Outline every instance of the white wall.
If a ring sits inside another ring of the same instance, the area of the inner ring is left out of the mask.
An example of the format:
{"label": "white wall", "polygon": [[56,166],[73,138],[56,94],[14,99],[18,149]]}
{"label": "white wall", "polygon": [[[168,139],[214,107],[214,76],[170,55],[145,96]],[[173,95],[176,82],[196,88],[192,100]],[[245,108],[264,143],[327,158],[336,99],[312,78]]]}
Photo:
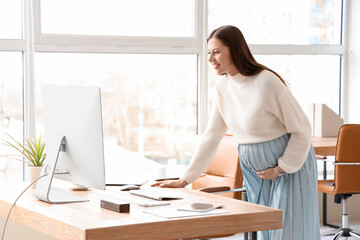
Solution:
{"label": "white wall", "polygon": [[[342,201],[341,204],[334,203],[334,195],[329,195],[328,193],[327,198],[327,222],[333,224],[337,225],[341,225],[342,213]],[[350,225],[354,224],[354,222],[358,223],[360,220],[360,209],[359,204],[360,200],[360,196],[359,194],[355,194],[347,200],[348,206],[349,221]],[[323,192],[319,192],[319,206],[320,222],[322,225],[323,221]],[[358,230],[358,227],[353,230]]]}
{"label": "white wall", "polygon": [[344,104],[345,102],[344,111],[345,115],[344,116],[346,123],[360,123],[360,13],[360,0],[348,0],[349,14],[348,19],[349,23],[348,36],[348,56],[346,60],[348,64],[347,72],[346,76],[347,82],[345,86],[344,97]]}

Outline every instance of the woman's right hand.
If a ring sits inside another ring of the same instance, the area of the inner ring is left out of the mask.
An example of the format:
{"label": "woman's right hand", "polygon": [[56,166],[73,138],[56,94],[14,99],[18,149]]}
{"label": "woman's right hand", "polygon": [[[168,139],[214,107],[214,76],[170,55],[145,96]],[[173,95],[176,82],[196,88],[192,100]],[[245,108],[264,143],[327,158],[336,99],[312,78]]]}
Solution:
{"label": "woman's right hand", "polygon": [[183,179],[179,179],[177,180],[167,180],[159,181],[151,185],[151,187],[160,186],[158,187],[169,188],[182,188],[189,184]]}

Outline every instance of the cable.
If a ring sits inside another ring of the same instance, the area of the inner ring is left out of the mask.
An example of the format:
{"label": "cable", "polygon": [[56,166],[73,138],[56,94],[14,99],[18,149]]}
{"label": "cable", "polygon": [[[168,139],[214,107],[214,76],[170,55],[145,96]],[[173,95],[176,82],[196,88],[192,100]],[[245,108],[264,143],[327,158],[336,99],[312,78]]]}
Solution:
{"label": "cable", "polygon": [[6,228],[9,217],[12,210],[19,198],[24,194],[27,189],[41,178],[46,176],[49,174],[45,174],[39,177],[28,185],[17,198],[12,205],[9,211],[4,224],[3,231],[1,238],[1,240],[3,240],[5,233]]}

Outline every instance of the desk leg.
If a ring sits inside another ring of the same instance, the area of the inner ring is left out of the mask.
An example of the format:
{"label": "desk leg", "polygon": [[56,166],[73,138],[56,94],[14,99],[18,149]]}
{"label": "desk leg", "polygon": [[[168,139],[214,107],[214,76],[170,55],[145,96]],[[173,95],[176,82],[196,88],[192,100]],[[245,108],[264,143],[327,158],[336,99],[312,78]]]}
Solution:
{"label": "desk leg", "polygon": [[[250,236],[250,240],[257,240],[257,232],[251,232]],[[244,234],[244,240],[248,240],[249,238],[248,239],[249,234],[250,233],[246,232]],[[247,194],[244,194],[244,201],[247,201]]]}
{"label": "desk leg", "polygon": [[[323,193],[323,225],[326,226],[327,224],[327,194],[325,193]],[[326,180],[327,178],[327,172],[326,161],[324,161],[323,168],[323,179]]]}
{"label": "desk leg", "polygon": [[327,226],[327,194],[325,193],[323,193],[323,225],[326,226]]}
{"label": "desk leg", "polygon": [[[248,240],[249,239],[249,235],[248,232],[245,232],[244,235],[244,240]],[[245,193],[244,196],[244,201],[248,202],[247,201],[247,193]]]}
{"label": "desk leg", "polygon": [[[327,223],[327,194],[325,193],[323,193],[323,224],[324,226],[328,226],[334,228],[340,228],[340,226],[338,226],[331,224]],[[326,161],[324,161],[323,172],[323,177],[325,181],[327,178],[327,174]]]}

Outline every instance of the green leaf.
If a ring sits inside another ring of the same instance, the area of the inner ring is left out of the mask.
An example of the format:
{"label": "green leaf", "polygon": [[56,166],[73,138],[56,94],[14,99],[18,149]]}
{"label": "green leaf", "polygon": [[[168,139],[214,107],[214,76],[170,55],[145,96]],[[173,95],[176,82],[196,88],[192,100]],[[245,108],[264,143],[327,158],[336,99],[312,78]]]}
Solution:
{"label": "green leaf", "polygon": [[24,144],[24,145],[19,142],[13,137],[10,134],[6,133],[6,135],[11,139],[9,140],[2,139],[2,144],[3,144],[12,148],[19,152],[21,156],[25,157],[26,161],[27,161],[34,166],[42,166],[46,158],[45,147],[45,142],[43,137],[41,136],[37,138],[29,139],[25,139]]}

